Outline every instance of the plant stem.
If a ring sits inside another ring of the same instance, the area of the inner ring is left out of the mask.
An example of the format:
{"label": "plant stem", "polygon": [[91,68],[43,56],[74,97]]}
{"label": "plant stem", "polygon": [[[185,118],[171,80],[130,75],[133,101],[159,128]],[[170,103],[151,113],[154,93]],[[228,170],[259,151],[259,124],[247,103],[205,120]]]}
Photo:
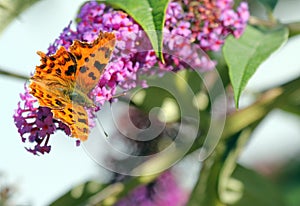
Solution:
{"label": "plant stem", "polygon": [[11,77],[20,79],[24,80],[28,80],[29,78],[30,77],[19,74],[11,72],[10,72],[0,69],[0,75],[3,75]]}
{"label": "plant stem", "polygon": [[269,112],[275,108],[279,108],[283,105],[287,104],[287,99],[296,92],[300,92],[300,76],[298,78],[281,86],[269,90],[264,92],[261,96],[255,103],[248,107],[239,111],[238,111],[227,117],[225,128],[223,132],[222,139],[227,138],[247,127],[252,124],[264,118]]}
{"label": "plant stem", "polygon": [[257,26],[273,27],[277,26],[279,24],[276,21],[264,20],[254,16],[250,16],[249,19],[249,21],[248,21],[250,25]]}
{"label": "plant stem", "polygon": [[294,22],[292,23],[286,24],[287,28],[288,26],[289,32],[289,36],[291,37],[297,35],[299,35],[300,33],[300,22]]}

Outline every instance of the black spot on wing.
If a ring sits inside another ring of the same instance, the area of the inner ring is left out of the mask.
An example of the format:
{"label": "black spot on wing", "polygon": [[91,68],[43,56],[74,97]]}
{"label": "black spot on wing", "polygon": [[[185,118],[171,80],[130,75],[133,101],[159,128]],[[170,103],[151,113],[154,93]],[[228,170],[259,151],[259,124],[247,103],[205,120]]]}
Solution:
{"label": "black spot on wing", "polygon": [[64,106],[64,105],[61,101],[57,100],[55,100],[55,103],[59,106]]}
{"label": "black spot on wing", "polygon": [[82,54],[76,54],[76,59],[79,60],[82,58]]}
{"label": "black spot on wing", "polygon": [[109,58],[111,54],[111,50],[107,48],[105,52],[105,58]]}
{"label": "black spot on wing", "polygon": [[67,72],[66,70],[65,73],[68,77],[69,76],[73,75],[76,71],[76,66],[74,65],[70,65],[68,68]]}
{"label": "black spot on wing", "polygon": [[49,67],[52,68],[55,66],[54,62],[50,62]]}
{"label": "black spot on wing", "polygon": [[46,63],[47,62],[47,58],[45,57],[41,57],[41,61],[42,63]]}
{"label": "black spot on wing", "polygon": [[81,116],[85,116],[85,114],[81,112],[79,112],[77,113]]}
{"label": "black spot on wing", "polygon": [[96,80],[96,77],[93,72],[91,72],[87,75],[91,78],[93,79],[91,80]]}
{"label": "black spot on wing", "polygon": [[87,120],[85,119],[78,118],[78,122],[84,123],[87,124]]}
{"label": "black spot on wing", "polygon": [[81,66],[79,70],[81,73],[85,73],[88,69],[87,67],[83,66],[82,67]]}
{"label": "black spot on wing", "polygon": [[40,69],[44,69],[46,66],[46,64],[43,64],[39,66]]}
{"label": "black spot on wing", "polygon": [[61,70],[62,69],[58,68],[55,70],[57,75],[61,75]]}
{"label": "black spot on wing", "polygon": [[98,61],[95,61],[94,65],[100,73],[101,72],[102,72],[106,65],[107,64],[102,64]]}
{"label": "black spot on wing", "polygon": [[[80,43],[79,41],[80,47],[85,48],[88,46],[84,43]],[[78,48],[77,46],[76,48]]]}
{"label": "black spot on wing", "polygon": [[105,56],[105,58],[109,58],[110,54],[110,51],[108,47],[101,47],[97,50],[99,51],[103,51]]}
{"label": "black spot on wing", "polygon": [[72,53],[68,52],[69,55],[73,62],[76,63],[77,62],[76,59]]}

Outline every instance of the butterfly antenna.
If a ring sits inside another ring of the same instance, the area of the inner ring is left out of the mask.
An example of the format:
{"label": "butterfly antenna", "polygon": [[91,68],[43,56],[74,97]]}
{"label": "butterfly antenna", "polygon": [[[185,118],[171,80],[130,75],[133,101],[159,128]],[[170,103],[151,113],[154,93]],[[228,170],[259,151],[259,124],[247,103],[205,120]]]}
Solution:
{"label": "butterfly antenna", "polygon": [[112,96],[111,100],[112,99],[120,97],[126,96],[127,93],[124,91],[121,93],[117,94],[113,96]]}
{"label": "butterfly antenna", "polygon": [[97,127],[101,127],[103,132],[107,139],[109,136],[107,132],[106,132],[101,122],[101,120],[100,122],[97,118],[96,121],[95,120]]}

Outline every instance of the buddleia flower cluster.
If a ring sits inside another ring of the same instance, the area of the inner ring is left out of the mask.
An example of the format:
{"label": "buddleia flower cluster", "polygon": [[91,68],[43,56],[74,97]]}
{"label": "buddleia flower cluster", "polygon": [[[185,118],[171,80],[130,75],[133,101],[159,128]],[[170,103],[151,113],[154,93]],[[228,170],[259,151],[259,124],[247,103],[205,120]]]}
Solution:
{"label": "buddleia flower cluster", "polygon": [[[147,82],[139,77],[146,75],[155,75],[162,76],[164,73],[172,71],[174,72],[191,67],[185,62],[193,62],[193,67],[198,69],[201,72],[212,70],[217,62],[209,60],[207,56],[203,55],[199,56],[194,50],[195,45],[205,51],[219,51],[225,39],[229,34],[238,37],[242,34],[246,26],[249,16],[248,5],[244,2],[240,3],[236,10],[233,9],[234,0],[184,0],[170,2],[167,9],[165,19],[163,48],[164,64],[159,60],[152,49],[150,42],[146,34],[138,23],[133,20],[129,15],[122,11],[114,9],[104,4],[93,1],[89,1],[82,6],[77,17],[78,22],[74,30],[71,23],[64,29],[60,35],[48,49],[48,55],[54,54],[59,47],[63,46],[68,49],[72,42],[76,39],[83,41],[91,42],[96,39],[100,31],[107,32],[114,32],[116,36],[117,41],[112,58],[97,86],[89,95],[95,102],[96,107],[87,109],[89,116],[89,126],[93,128],[94,122],[95,114],[105,102],[112,101],[112,97],[116,95],[117,88],[127,91],[138,86],[147,87]],[[35,98],[30,95],[27,87],[25,85],[25,92],[20,95],[21,99],[14,115],[14,120],[23,141],[35,146],[26,149],[34,154],[42,154],[50,152],[49,139],[57,130],[61,130],[70,136],[70,130],[68,126],[56,119],[54,119],[50,109],[46,107],[39,107]],[[78,139],[75,144],[80,145]]]}
{"label": "buddleia flower cluster", "polygon": [[137,205],[158,206],[170,206],[168,205],[176,206],[180,206],[185,205],[188,196],[186,190],[185,192],[183,188],[179,187],[178,183],[174,175],[171,170],[167,170],[167,171],[163,173],[155,180],[145,185],[142,185],[132,190],[127,196],[120,200],[114,205],[119,206],[128,206]]}

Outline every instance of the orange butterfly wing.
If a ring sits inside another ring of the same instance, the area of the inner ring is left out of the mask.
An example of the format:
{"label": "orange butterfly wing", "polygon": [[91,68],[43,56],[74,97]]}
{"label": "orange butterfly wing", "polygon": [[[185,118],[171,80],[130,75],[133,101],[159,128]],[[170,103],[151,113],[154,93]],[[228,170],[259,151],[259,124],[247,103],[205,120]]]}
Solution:
{"label": "orange butterfly wing", "polygon": [[88,93],[96,86],[99,81],[100,77],[103,73],[105,67],[108,63],[115,44],[115,35],[112,33],[103,33],[101,32],[96,40],[91,44],[86,42],[74,41],[70,48],[70,52],[75,56],[77,64],[76,79],[76,86],[80,88],[84,93]]}
{"label": "orange butterfly wing", "polygon": [[32,81],[30,85],[31,90],[30,93],[34,95],[38,99],[39,105],[45,107],[49,107],[53,114],[54,118],[60,120],[67,125],[68,125],[71,131],[71,135],[83,141],[87,139],[89,131],[88,119],[86,111],[83,106],[77,104],[71,103],[73,102],[67,98],[61,91],[50,87],[40,82],[36,81]]}
{"label": "orange butterfly wing", "polygon": [[91,101],[87,96],[90,91],[97,85],[107,63],[114,48],[115,41],[115,37],[113,33],[100,33],[98,38],[93,43],[87,43],[76,41],[70,47],[69,51],[62,47],[53,55],[48,56],[42,52],[38,52],[41,58],[41,65],[36,67],[36,71],[31,79],[30,88],[30,93],[37,98],[40,106],[49,107],[52,111],[54,118],[59,120],[68,125],[71,131],[71,136],[79,139],[83,141],[87,139],[89,133],[88,118],[84,103],[71,100],[70,94],[76,93],[84,96],[82,98]]}
{"label": "orange butterfly wing", "polygon": [[77,66],[75,57],[63,47],[60,47],[54,55],[47,56],[47,55],[42,52],[37,52],[37,53],[41,58],[41,65],[36,67],[36,70],[31,80],[47,82],[55,84],[61,83],[59,84],[67,85],[74,84],[76,72],[76,68]]}

